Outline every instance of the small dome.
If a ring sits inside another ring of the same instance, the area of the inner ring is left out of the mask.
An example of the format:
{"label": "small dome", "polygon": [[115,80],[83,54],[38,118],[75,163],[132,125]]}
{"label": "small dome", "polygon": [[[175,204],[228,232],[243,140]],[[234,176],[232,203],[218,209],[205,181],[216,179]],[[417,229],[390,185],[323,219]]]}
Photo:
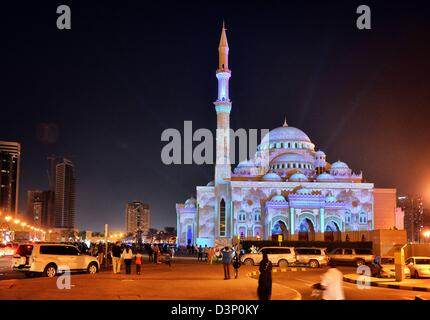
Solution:
{"label": "small dome", "polygon": [[308,179],[304,174],[300,173],[294,173],[294,174],[290,176],[289,181],[297,182],[304,181],[308,181]]}
{"label": "small dome", "polygon": [[262,178],[262,181],[282,181],[282,178],[277,174],[273,172],[268,172],[270,173],[266,173]]}
{"label": "small dome", "polygon": [[336,161],[338,162],[334,162],[331,166],[331,169],[349,169],[348,165],[345,163],[340,161]]}
{"label": "small dome", "polygon": [[295,194],[306,195],[312,194],[310,193],[312,192],[308,189],[303,187],[295,191]]}
{"label": "small dome", "polygon": [[325,201],[328,203],[333,203],[337,202],[337,201],[336,197],[335,197],[331,195],[327,196]]}
{"label": "small dome", "polygon": [[207,185],[208,186],[214,186],[214,180],[210,181]]}
{"label": "small dome", "polygon": [[318,182],[322,182],[333,181],[336,179],[330,174],[326,173],[321,173],[323,174],[318,175],[316,179]]}
{"label": "small dome", "polygon": [[326,157],[326,155],[323,151],[319,150],[315,153],[316,158],[317,157]]}
{"label": "small dome", "polygon": [[286,200],[284,196],[280,195],[276,195],[272,197],[271,201],[276,202],[286,202]]}
{"label": "small dome", "polygon": [[195,208],[196,206],[196,199],[193,197],[190,198],[185,201],[184,207],[185,206],[187,208]]}

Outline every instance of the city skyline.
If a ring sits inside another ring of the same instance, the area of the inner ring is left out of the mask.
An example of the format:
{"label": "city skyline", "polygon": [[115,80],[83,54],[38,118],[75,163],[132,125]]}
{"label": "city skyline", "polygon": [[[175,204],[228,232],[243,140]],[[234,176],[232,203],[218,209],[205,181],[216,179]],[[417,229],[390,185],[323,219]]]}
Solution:
{"label": "city skyline", "polygon": [[[72,32],[65,35],[29,17],[36,27],[22,35],[27,41],[39,40],[34,49],[42,67],[49,71],[44,74],[34,64],[26,63],[25,42],[17,43],[11,35],[5,37],[5,47],[23,61],[22,66],[6,67],[9,82],[5,83],[4,104],[13,107],[4,111],[10,120],[0,131],[0,139],[20,142],[22,150],[20,197],[20,211],[25,212],[27,190],[48,190],[46,155],[62,154],[74,161],[78,179],[76,188],[77,206],[77,228],[102,230],[105,222],[116,228],[123,228],[124,205],[134,199],[144,199],[151,207],[153,225],[159,228],[176,225],[175,203],[195,194],[193,187],[212,180],[211,166],[164,166],[160,159],[162,131],[167,128],[182,129],[184,120],[192,120],[195,128],[215,129],[212,101],[216,98],[216,85],[212,75],[217,63],[216,45],[219,40],[219,29],[224,17],[233,44],[231,56],[234,64],[232,125],[233,129],[265,127],[271,129],[282,125],[285,115],[289,124],[302,129],[318,139],[316,143],[331,156],[331,163],[341,158],[353,167],[365,171],[367,180],[375,182],[378,187],[396,187],[399,195],[407,193],[422,193],[425,205],[429,203],[430,192],[428,182],[430,173],[425,161],[430,155],[426,147],[428,132],[425,121],[429,112],[423,102],[429,99],[426,61],[430,45],[421,42],[423,31],[411,24],[402,26],[395,24],[403,9],[418,26],[427,23],[424,13],[415,11],[406,4],[402,7],[394,6],[388,14],[380,10],[373,31],[359,33],[345,15],[338,18],[330,6],[314,5],[313,10],[304,4],[289,11],[287,6],[278,5],[278,12],[269,11],[269,5],[251,6],[240,16],[240,5],[229,5],[222,10],[214,6],[209,9],[181,4],[179,8],[173,5],[166,10],[154,5],[151,15],[137,5],[135,12],[127,12],[127,6],[118,9],[119,25],[111,22],[117,16],[112,7],[101,8],[104,18],[98,17],[94,23],[86,16],[75,15]],[[355,12],[354,5],[342,4],[335,12]],[[43,4],[34,9],[43,16]],[[126,25],[119,22],[126,18],[134,23]],[[26,113],[16,113],[14,108],[24,108]],[[21,97],[19,89],[25,88],[27,95]],[[90,27],[92,31],[86,35],[81,32]],[[72,9],[77,13],[82,9],[78,5]],[[52,40],[56,54],[50,53]]]}

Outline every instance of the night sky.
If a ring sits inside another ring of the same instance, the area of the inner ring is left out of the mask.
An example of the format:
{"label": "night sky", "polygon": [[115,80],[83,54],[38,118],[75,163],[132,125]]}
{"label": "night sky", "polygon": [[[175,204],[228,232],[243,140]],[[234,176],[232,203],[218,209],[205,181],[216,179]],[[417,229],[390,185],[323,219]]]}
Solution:
{"label": "night sky", "polygon": [[[26,212],[26,190],[48,188],[46,155],[53,154],[68,156],[75,163],[77,179],[77,227],[101,231],[105,222],[113,228],[124,230],[125,203],[137,199],[150,204],[153,227],[176,226],[175,203],[182,202],[195,193],[195,185],[206,185],[213,177],[213,166],[181,165],[166,166],[161,161],[161,132],[168,127],[183,130],[183,121],[192,119],[194,128],[216,129],[216,115],[213,103],[217,93],[216,69],[218,60],[217,51],[223,17],[226,22],[230,51],[230,96],[233,102],[231,128],[273,128],[282,125],[285,115],[289,125],[301,128],[326,155],[329,162],[343,160],[358,174],[362,169],[366,181],[375,183],[377,187],[395,187],[400,192],[422,193],[430,206],[430,17],[430,11],[423,1],[237,1],[233,3],[217,1],[154,1],[150,4],[142,1],[23,1],[2,3],[0,10],[1,75],[0,79],[0,139],[22,142],[20,210]],[[56,7],[62,4],[70,4],[72,13],[72,30],[59,31],[56,27]],[[372,8],[372,30],[359,31],[356,27],[356,7],[365,3]]]}

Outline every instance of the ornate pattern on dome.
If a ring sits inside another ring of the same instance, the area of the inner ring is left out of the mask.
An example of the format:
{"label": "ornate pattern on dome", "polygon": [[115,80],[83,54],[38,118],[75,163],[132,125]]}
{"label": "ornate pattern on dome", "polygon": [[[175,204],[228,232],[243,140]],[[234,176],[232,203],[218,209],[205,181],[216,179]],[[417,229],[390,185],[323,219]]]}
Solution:
{"label": "ornate pattern on dome", "polygon": [[266,174],[262,177],[262,181],[282,181],[282,178],[277,174],[273,172],[270,172]]}
{"label": "ornate pattern on dome", "polygon": [[343,162],[338,160],[339,161],[334,162],[331,166],[331,169],[349,169],[349,168],[347,164]]}
{"label": "ornate pattern on dome", "polygon": [[275,195],[275,197],[274,195],[270,201],[275,202],[286,202],[286,200],[284,196],[280,195]]}
{"label": "ornate pattern on dome", "polygon": [[293,176],[292,174],[288,180],[294,182],[299,182],[304,181],[302,182],[308,181],[308,179],[304,174],[300,173],[294,173]]}
{"label": "ornate pattern on dome", "polygon": [[281,126],[283,127],[279,127],[272,130],[268,133],[270,142],[296,141],[311,142],[310,138],[301,130],[297,128],[288,126]]}
{"label": "ornate pattern on dome", "polygon": [[331,182],[335,180],[335,178],[330,174],[325,172],[317,176],[316,180],[319,182]]}

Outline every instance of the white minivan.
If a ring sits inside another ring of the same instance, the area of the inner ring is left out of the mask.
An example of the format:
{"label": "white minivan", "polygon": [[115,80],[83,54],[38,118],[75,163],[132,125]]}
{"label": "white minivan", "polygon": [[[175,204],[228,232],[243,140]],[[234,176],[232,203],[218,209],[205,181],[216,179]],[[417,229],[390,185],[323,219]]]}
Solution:
{"label": "white minivan", "polygon": [[88,255],[82,254],[77,247],[73,245],[63,244],[43,243],[31,244],[23,244],[19,246],[12,260],[12,266],[13,270],[23,272],[28,276],[39,273],[49,277],[55,277],[59,271],[66,268],[72,272],[77,271],[86,271],[91,274],[97,273],[99,269],[99,264],[96,258]]}

